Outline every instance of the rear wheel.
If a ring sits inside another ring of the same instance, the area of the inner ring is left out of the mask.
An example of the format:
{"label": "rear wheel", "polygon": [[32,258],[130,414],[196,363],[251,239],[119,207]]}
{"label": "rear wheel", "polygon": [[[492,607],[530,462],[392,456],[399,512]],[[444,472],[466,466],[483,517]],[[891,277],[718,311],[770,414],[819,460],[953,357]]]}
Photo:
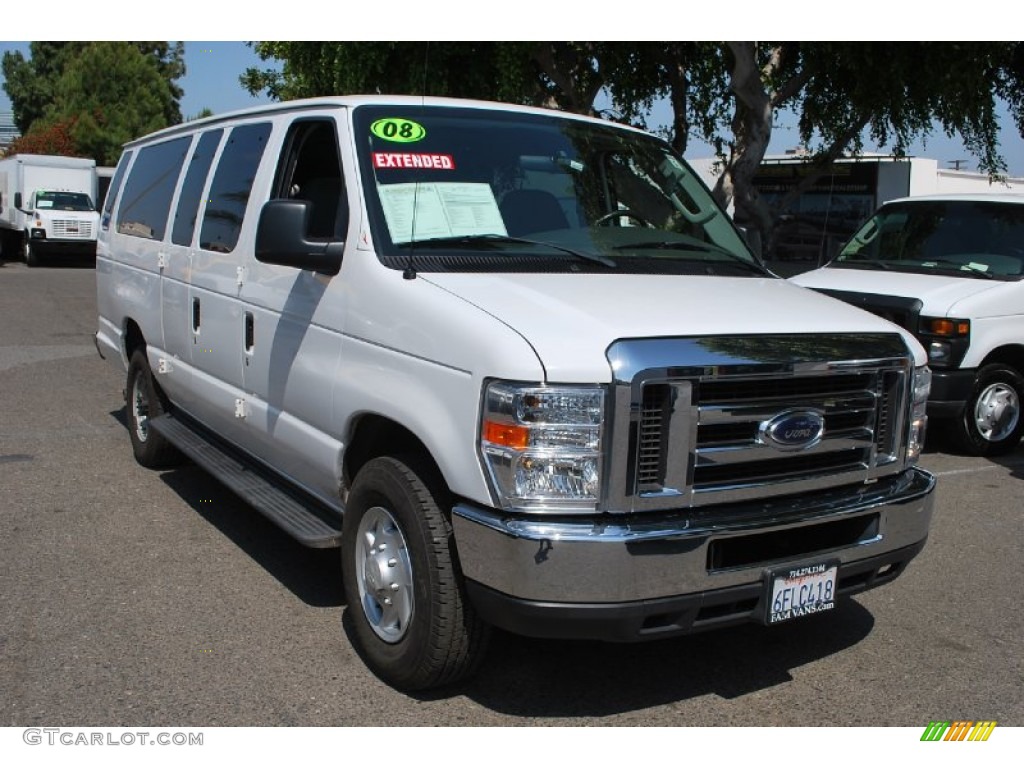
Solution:
{"label": "rear wheel", "polygon": [[149,421],[165,413],[166,403],[154,379],[144,349],[139,349],[132,354],[127,375],[127,413],[130,436],[134,455],[139,464],[151,468],[167,468],[181,463],[182,456],[170,442],[149,428]]}
{"label": "rear wheel", "polygon": [[1021,411],[1024,394],[1024,379],[1014,368],[1001,364],[991,364],[980,369],[971,392],[956,426],[955,435],[958,446],[972,455],[989,456],[1004,454],[1014,449],[1019,443],[1024,432],[1024,419]]}
{"label": "rear wheel", "polygon": [[463,679],[475,671],[485,651],[488,631],[466,600],[461,572],[456,558],[451,525],[440,505],[439,483],[431,482],[432,474],[413,459],[382,457],[369,462],[358,472],[346,505],[341,547],[344,587],[350,616],[360,651],[371,670],[386,682],[404,691],[437,687]]}

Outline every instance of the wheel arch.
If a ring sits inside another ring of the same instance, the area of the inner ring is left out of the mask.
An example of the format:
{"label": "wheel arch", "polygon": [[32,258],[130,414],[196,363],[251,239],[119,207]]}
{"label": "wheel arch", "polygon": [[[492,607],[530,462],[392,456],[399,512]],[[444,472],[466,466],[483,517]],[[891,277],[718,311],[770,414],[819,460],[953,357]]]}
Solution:
{"label": "wheel arch", "polygon": [[123,350],[126,361],[130,361],[131,357],[135,350],[146,347],[146,343],[145,338],[140,327],[131,317],[125,319],[123,327],[122,337]]}
{"label": "wheel arch", "polygon": [[343,453],[341,471],[343,497],[347,493],[360,469],[371,460],[382,456],[407,457],[415,461],[419,470],[424,473],[424,480],[431,483],[435,492],[447,499],[450,495],[449,487],[439,466],[424,441],[403,425],[388,417],[375,413],[363,413],[354,418],[350,431],[351,436]]}
{"label": "wheel arch", "polygon": [[996,348],[989,352],[978,366],[978,370],[992,364],[1000,364],[1007,365],[1013,368],[1024,377],[1024,344],[1008,344]]}

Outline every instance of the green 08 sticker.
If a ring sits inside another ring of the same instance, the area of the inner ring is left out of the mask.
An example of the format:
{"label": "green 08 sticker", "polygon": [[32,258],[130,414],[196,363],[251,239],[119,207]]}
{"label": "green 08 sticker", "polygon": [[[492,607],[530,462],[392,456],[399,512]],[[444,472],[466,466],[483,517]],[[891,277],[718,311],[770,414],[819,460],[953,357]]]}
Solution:
{"label": "green 08 sticker", "polygon": [[403,143],[410,143],[422,140],[426,134],[425,128],[420,124],[411,120],[400,118],[382,118],[373,122],[370,127],[372,134],[387,141]]}

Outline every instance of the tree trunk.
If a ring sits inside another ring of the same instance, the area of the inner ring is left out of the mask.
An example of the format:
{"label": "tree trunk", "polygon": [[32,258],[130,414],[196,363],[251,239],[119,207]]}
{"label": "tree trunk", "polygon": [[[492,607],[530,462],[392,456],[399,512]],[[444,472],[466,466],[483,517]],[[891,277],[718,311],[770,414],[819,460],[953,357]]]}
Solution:
{"label": "tree trunk", "polygon": [[734,219],[742,226],[752,227],[761,233],[763,243],[767,243],[772,226],[772,219],[769,209],[754,186],[753,181],[771,139],[773,104],[762,82],[756,59],[756,42],[729,42],[734,59],[730,86],[737,100],[732,125],[734,137],[723,173],[715,185],[714,192],[716,199],[726,208],[731,202],[735,208]]}
{"label": "tree trunk", "polygon": [[538,68],[548,77],[555,87],[556,93],[551,95],[546,106],[580,114],[592,115],[594,111],[594,102],[604,83],[601,73],[593,67],[591,57],[585,51],[581,54],[571,43],[552,43],[542,42],[535,47],[533,57]]}

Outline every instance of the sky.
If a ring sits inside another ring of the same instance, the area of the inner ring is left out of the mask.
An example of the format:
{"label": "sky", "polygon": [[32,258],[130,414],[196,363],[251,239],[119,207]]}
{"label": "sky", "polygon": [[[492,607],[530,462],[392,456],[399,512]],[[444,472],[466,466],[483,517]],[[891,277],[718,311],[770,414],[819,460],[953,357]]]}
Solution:
{"label": "sky", "polygon": [[[266,96],[252,97],[239,84],[239,75],[251,65],[262,68],[275,66],[276,62],[262,62],[250,46],[240,41],[185,41],[186,76],[178,82],[184,91],[180,109],[185,117],[195,116],[205,107],[218,114],[270,102]],[[953,167],[953,161],[966,161],[962,166],[965,170],[976,170],[977,162],[957,138],[947,138],[939,131],[932,136],[911,146],[909,155],[936,159],[941,167]],[[1024,177],[1024,142],[1008,113],[1002,112],[1001,117],[1003,126],[1000,137],[1001,150],[1011,177]],[[781,116],[774,128],[768,154],[781,154],[796,147],[798,138],[793,117]],[[700,142],[692,141],[686,155],[691,159],[711,157],[714,153],[712,148]],[[0,56],[4,51],[17,50],[29,57],[28,42],[0,42]],[[10,101],[0,86],[0,111],[10,110]],[[663,115],[663,122],[668,123],[669,109],[663,105],[654,112],[655,117]],[[868,152],[885,150],[866,143],[864,149]],[[399,30],[380,30],[386,38],[386,32]],[[288,29],[274,29],[278,34]],[[657,127],[657,119],[649,127]],[[131,31],[125,30],[125,39]],[[144,30],[135,30],[137,36]]]}

